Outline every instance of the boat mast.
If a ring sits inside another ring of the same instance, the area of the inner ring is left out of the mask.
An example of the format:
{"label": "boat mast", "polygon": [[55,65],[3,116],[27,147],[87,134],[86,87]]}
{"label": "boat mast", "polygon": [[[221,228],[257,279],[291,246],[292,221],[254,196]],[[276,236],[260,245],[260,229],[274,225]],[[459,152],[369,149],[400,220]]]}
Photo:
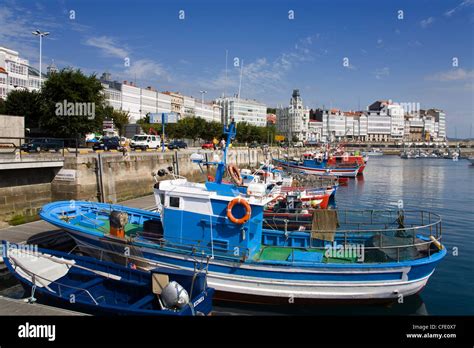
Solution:
{"label": "boat mast", "polygon": [[234,117],[232,117],[228,126],[224,125],[224,134],[226,137],[225,146],[223,150],[223,156],[221,161],[217,163],[217,168],[215,178],[215,182],[219,184],[221,183],[225,173],[226,166],[227,152],[229,145],[236,134],[235,122],[233,118]]}

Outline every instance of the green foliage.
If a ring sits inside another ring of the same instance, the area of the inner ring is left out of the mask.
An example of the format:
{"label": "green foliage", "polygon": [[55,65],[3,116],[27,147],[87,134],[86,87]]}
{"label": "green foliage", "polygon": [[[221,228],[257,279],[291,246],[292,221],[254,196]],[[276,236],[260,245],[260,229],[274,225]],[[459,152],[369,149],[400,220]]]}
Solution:
{"label": "green foliage", "polygon": [[39,127],[39,122],[42,115],[41,110],[42,102],[41,93],[34,91],[29,91],[25,89],[18,89],[10,92],[3,106],[3,112],[0,112],[9,115],[24,116],[25,120],[25,128],[35,128]]}
{"label": "green foliage", "polygon": [[[57,137],[70,138],[78,136],[84,136],[86,133],[100,131],[106,114],[105,98],[102,92],[103,88],[100,82],[95,75],[87,76],[83,74],[80,70],[64,69],[59,72],[51,75],[45,82],[41,91],[42,103],[42,115],[39,123],[41,128],[51,135]],[[75,103],[92,103],[95,107],[95,115],[92,120],[84,116],[65,116],[56,114],[57,109],[56,104],[65,102],[63,101]]]}
{"label": "green foliage", "polygon": [[264,127],[260,127],[249,124],[245,122],[237,123],[237,133],[236,138],[237,142],[242,143],[247,143],[256,142],[261,144],[274,142],[274,138],[277,133],[275,125]]}
{"label": "green foliage", "polygon": [[105,109],[105,117],[112,119],[116,128],[117,129],[120,136],[124,135],[126,125],[129,124],[130,118],[130,116],[128,112],[120,110],[114,110],[111,106],[107,106]]}
{"label": "green foliage", "polygon": [[150,117],[148,113],[144,118],[138,120],[136,123],[140,125],[143,124],[150,124]]}
{"label": "green foliage", "polygon": [[[198,117],[189,117],[180,119],[176,124],[166,124],[165,128],[166,138],[171,139],[191,139],[195,140],[202,139],[209,142],[215,138],[220,138],[222,134],[223,128],[222,124],[218,122],[208,122],[202,118]],[[143,120],[139,122],[144,132],[148,133],[150,128],[154,129],[160,136],[162,132],[162,124],[152,124],[145,122],[147,120]]]}
{"label": "green foliage", "polygon": [[276,108],[267,108],[267,114],[276,114]]}

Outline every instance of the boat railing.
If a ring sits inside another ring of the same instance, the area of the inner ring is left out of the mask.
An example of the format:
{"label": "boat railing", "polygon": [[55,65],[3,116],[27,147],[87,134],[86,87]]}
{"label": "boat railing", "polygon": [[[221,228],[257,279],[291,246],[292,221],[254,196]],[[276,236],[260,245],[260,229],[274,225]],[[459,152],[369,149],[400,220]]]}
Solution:
{"label": "boat railing", "polygon": [[204,258],[211,256],[218,255],[222,258],[226,258],[234,260],[239,259],[244,262],[250,255],[250,250],[247,248],[243,248],[240,246],[226,244],[225,246],[221,245],[219,241],[214,241],[179,238],[166,238],[151,236],[142,232],[138,232],[129,236],[136,241],[138,237],[143,241],[152,243],[161,248],[175,249],[181,252],[184,252],[192,256]]}
{"label": "boat railing", "polygon": [[308,247],[312,249],[327,250],[329,243],[336,241],[343,249],[360,244],[366,254],[376,250],[382,251],[391,254],[391,258],[400,261],[405,258],[400,255],[405,251],[413,251],[413,255],[426,255],[431,256],[432,252],[431,246],[434,245],[441,250],[442,228],[441,218],[438,214],[426,211],[402,210],[398,211],[390,210],[338,210],[338,219],[339,227],[334,230],[313,230],[312,219],[308,220],[308,211],[303,209],[292,209],[285,218],[275,217],[265,219],[264,226],[272,230],[283,231],[287,239],[300,237],[302,232],[307,233]]}
{"label": "boat railing", "polygon": [[15,264],[17,266],[14,268],[19,267],[25,271],[26,273],[30,275],[31,279],[31,281],[34,287],[36,286],[36,278],[38,278],[48,282],[57,286],[58,288],[59,295],[62,299],[63,298],[62,293],[63,295],[62,287],[64,288],[68,288],[84,292],[89,296],[96,306],[98,303],[92,294],[87,289],[74,286],[67,284],[63,284],[56,281],[51,280],[43,276],[41,276],[28,270],[24,268],[19,265]]}

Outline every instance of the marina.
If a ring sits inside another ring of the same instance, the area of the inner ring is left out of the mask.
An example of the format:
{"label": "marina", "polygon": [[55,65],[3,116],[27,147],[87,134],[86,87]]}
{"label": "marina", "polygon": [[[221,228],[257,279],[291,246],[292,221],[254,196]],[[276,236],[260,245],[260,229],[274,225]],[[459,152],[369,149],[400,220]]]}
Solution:
{"label": "marina", "polygon": [[[309,201],[316,204],[307,208],[290,199],[295,190],[283,190],[284,175],[279,168],[266,165],[252,172],[242,171],[249,181],[243,186],[233,186],[232,180],[239,180],[231,176],[230,181],[222,181],[226,170],[224,150],[221,162],[211,163],[217,167],[216,175],[203,184],[192,184],[173,173],[172,168],[156,172],[154,195],[132,200],[119,205],[76,201],[58,202],[45,205],[40,215],[54,227],[42,221],[30,223],[32,229],[22,225],[0,230],[0,236],[10,242],[29,243],[40,235],[45,240],[71,237],[79,251],[96,250],[92,255],[110,253],[122,263],[149,271],[157,267],[204,271],[207,275],[207,283],[216,290],[217,313],[240,313],[239,302],[251,313],[265,312],[268,304],[280,304],[280,312],[288,313],[309,301],[318,308],[328,308],[320,301],[337,301],[364,310],[363,302],[382,302],[402,296],[419,298],[419,291],[425,287],[437,264],[448,253],[440,240],[446,228],[441,221],[441,214],[420,210],[405,209],[400,201],[371,205],[364,210],[364,204],[358,204],[358,209],[344,205],[351,200],[340,196],[359,189],[370,178],[370,174],[360,175],[327,194],[334,197],[326,207],[314,196]],[[202,190],[213,192],[212,199],[223,199],[230,204],[235,194],[249,201],[250,211],[227,209],[227,219],[236,221],[220,222],[220,217],[208,213],[196,219],[192,215],[205,208],[198,208],[196,197],[205,197]],[[175,208],[188,206],[185,196],[193,197],[193,210],[187,213],[187,230],[182,230],[181,213],[172,212],[168,192],[183,200]],[[331,230],[314,230],[314,221],[328,217],[324,211],[337,213],[334,223],[330,217],[325,227],[335,223]],[[261,208],[277,198],[280,205],[282,192],[289,195],[285,199],[285,210],[268,211]],[[126,223],[113,229],[111,216],[115,212],[125,213]],[[271,278],[285,273],[285,267],[298,275],[294,284],[286,274],[281,284]],[[363,163],[369,167],[378,161],[395,161],[393,156],[383,156]],[[209,165],[202,156],[190,156],[195,165],[205,167]],[[337,183],[337,177],[313,180],[312,184],[329,180],[325,185]],[[191,226],[203,224],[197,241]],[[256,225],[252,218],[264,215],[263,227]],[[288,298],[293,298],[298,305],[288,310]],[[131,253],[124,258],[123,250],[131,246]],[[369,283],[365,284],[354,277],[357,273]],[[227,131],[229,140],[234,134],[231,126]],[[259,271],[267,280],[255,278]],[[273,276],[264,268],[272,266]],[[372,273],[378,281],[380,285],[370,279]],[[416,271],[417,264],[421,267],[423,274]],[[233,276],[226,276],[226,266]],[[349,276],[358,282],[351,285]],[[170,222],[166,222],[166,216],[172,216]],[[22,236],[25,227],[30,232]],[[252,286],[251,279],[260,287]],[[323,275],[329,271],[332,278]],[[246,275],[246,269],[254,275]],[[317,234],[330,235],[322,238]],[[337,276],[344,282],[338,283]],[[303,274],[307,274],[303,284]],[[224,222],[226,227],[219,227]]]}
{"label": "marina", "polygon": [[280,345],[291,347],[317,345],[458,344],[471,343],[474,312],[474,164],[472,39],[474,0],[404,0],[395,8],[382,2],[292,1],[250,1],[243,6],[207,0],[187,1],[88,2],[13,0],[0,7],[0,169],[0,346],[54,345],[199,346],[231,344]]}

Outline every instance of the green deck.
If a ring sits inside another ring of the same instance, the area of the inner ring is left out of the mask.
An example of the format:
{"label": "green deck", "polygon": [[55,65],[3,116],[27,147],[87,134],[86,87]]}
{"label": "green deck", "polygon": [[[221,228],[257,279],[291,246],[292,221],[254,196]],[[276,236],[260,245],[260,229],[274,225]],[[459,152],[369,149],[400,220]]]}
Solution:
{"label": "green deck", "polygon": [[[287,261],[294,249],[295,250],[310,252],[325,253],[325,249],[307,249],[287,247],[263,246],[260,251],[255,258],[256,261]],[[323,256],[323,263],[356,263],[357,261],[356,257],[350,258],[336,258],[332,257],[328,258],[325,256]]]}
{"label": "green deck", "polygon": [[[105,233],[103,234],[108,234],[110,231],[110,223],[107,219],[103,224],[98,225],[94,228],[87,226],[82,225],[79,221],[76,225],[78,225],[84,228],[88,229],[92,231],[99,231]],[[143,231],[142,225],[134,224],[130,223],[126,223],[125,228],[125,235],[130,236]]]}

